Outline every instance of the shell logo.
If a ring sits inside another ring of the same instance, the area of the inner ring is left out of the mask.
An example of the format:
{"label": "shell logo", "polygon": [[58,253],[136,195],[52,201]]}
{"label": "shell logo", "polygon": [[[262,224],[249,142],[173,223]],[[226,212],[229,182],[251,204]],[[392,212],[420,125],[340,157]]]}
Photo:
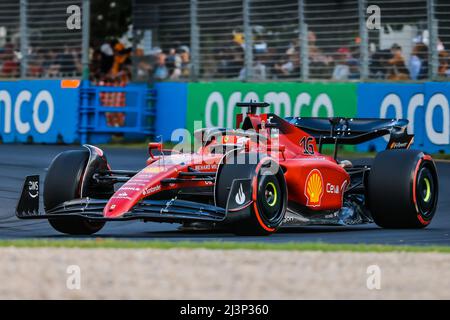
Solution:
{"label": "shell logo", "polygon": [[320,206],[322,196],[324,191],[323,184],[323,180],[321,172],[317,169],[313,169],[308,175],[306,179],[305,188],[305,195],[307,198],[307,206],[311,206],[313,207]]}

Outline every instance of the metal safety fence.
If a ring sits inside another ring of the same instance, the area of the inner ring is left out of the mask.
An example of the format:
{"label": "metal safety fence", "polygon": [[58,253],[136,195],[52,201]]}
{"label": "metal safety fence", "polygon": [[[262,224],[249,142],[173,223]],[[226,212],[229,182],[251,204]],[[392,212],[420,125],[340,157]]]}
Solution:
{"label": "metal safety fence", "polygon": [[[350,80],[403,81],[446,80],[450,75],[449,59],[450,39],[450,0],[172,0],[129,0],[132,4],[132,28],[131,69],[134,80],[227,80],[262,81],[291,80],[326,80],[343,81]],[[90,10],[99,0],[1,0],[0,5],[0,78],[19,78],[88,77],[90,48],[89,38]]]}
{"label": "metal safety fence", "polygon": [[1,0],[0,8],[0,78],[46,78],[79,77],[82,73],[82,30],[81,23],[82,19],[81,10],[83,0]]}
{"label": "metal safety fence", "polygon": [[140,59],[134,66],[134,73],[137,78],[151,78],[155,80],[212,80],[233,79],[249,81],[298,80],[371,80],[402,81],[445,80],[450,74],[448,63],[448,51],[450,47],[450,0],[219,0],[181,0],[167,1],[133,0],[133,20],[136,34],[141,35],[136,39],[135,48],[142,48]]}
{"label": "metal safety fence", "polygon": [[18,54],[20,50],[20,32],[19,34],[20,26],[20,4],[17,0],[15,1],[9,0],[11,1],[4,1],[0,2],[0,62],[1,66],[0,71],[0,77],[7,78],[14,78],[20,76],[20,62]]}

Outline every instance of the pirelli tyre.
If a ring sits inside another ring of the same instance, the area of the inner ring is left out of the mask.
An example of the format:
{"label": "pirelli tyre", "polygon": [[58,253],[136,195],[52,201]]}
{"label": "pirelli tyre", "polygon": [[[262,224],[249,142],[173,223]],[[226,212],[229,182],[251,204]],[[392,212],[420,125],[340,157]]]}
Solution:
{"label": "pirelli tyre", "polygon": [[[49,210],[62,203],[69,200],[75,199],[80,197],[81,183],[89,157],[89,150],[75,150],[63,152],[54,158],[48,170],[44,184],[44,195],[43,193],[45,211]],[[78,217],[68,218],[48,219],[51,226],[59,232],[71,235],[90,235],[96,233],[104,226],[104,222],[94,222]]]}
{"label": "pirelli tyre", "polygon": [[[216,200],[216,204],[225,208],[229,199],[233,200],[239,196],[231,193],[231,187],[235,179],[245,179],[249,180],[248,189],[242,194],[247,194],[250,199],[244,205],[246,209],[242,211],[237,220],[231,222],[228,227],[234,233],[240,235],[269,235],[276,232],[281,225],[284,219],[287,205],[287,189],[284,174],[281,168],[275,160],[263,155],[243,153],[235,155],[229,156],[225,162],[219,166],[215,192]],[[236,215],[236,213],[227,213],[230,215]],[[243,192],[241,189],[237,192]]]}
{"label": "pirelli tyre", "polygon": [[387,150],[378,154],[375,158],[369,175],[367,188],[368,206],[375,223],[380,226],[386,228],[423,228],[429,225],[435,213],[438,199],[438,179],[435,165],[431,157],[420,151],[414,150]]}

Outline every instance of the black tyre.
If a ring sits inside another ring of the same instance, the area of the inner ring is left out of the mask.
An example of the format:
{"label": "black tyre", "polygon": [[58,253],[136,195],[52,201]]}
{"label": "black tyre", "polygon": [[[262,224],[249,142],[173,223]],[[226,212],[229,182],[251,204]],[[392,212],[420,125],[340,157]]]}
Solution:
{"label": "black tyre", "polygon": [[[287,205],[287,190],[284,175],[278,164],[273,160],[263,156],[257,156],[253,157],[248,154],[238,154],[232,163],[225,163],[220,166],[216,183],[216,204],[225,208],[232,183],[234,179],[243,179],[248,178],[252,180],[252,188],[251,193],[253,202],[248,208],[248,214],[243,216],[237,221],[233,222],[230,226],[230,230],[234,233],[240,235],[269,235],[277,231],[284,219]],[[249,157],[252,160],[257,161],[249,161]]]}
{"label": "black tyre", "polygon": [[[60,204],[66,201],[78,198],[80,197],[81,182],[89,157],[89,152],[84,150],[77,150],[75,151],[67,151],[59,154],[52,162],[47,173],[44,184],[44,206],[46,210],[51,209]],[[104,222],[95,222],[85,219],[77,217],[72,218],[56,219],[48,219],[53,228],[60,232],[72,235],[90,235],[96,233],[104,226]]]}
{"label": "black tyre", "polygon": [[376,224],[385,228],[424,228],[430,223],[435,213],[438,199],[438,179],[435,165],[431,157],[419,151],[413,150],[387,150],[378,154],[375,159],[368,180],[368,186],[367,190],[368,204],[369,209]]}

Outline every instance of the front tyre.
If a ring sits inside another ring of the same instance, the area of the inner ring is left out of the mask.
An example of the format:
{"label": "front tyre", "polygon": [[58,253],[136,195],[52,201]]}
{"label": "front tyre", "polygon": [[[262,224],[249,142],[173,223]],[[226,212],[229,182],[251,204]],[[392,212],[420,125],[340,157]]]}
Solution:
{"label": "front tyre", "polygon": [[[220,166],[216,183],[216,199],[217,205],[226,208],[227,202],[232,184],[235,179],[251,179],[251,194],[252,202],[245,211],[247,214],[243,215],[236,221],[231,222],[229,227],[232,232],[238,235],[269,235],[276,232],[281,225],[284,219],[287,206],[287,190],[286,183],[282,169],[274,160],[267,157],[255,156],[243,153],[235,156],[231,162],[229,157],[228,161]],[[248,160],[257,160],[253,162]],[[235,213],[228,213],[231,215]]]}
{"label": "front tyre", "polygon": [[[75,150],[60,153],[52,162],[47,173],[44,184],[44,206],[47,211],[66,201],[72,200],[80,197],[81,187],[81,183],[89,157],[89,151],[85,150]],[[94,222],[78,217],[68,218],[48,219],[51,226],[59,232],[71,235],[90,235],[96,233],[104,226],[105,222]]]}
{"label": "front tyre", "polygon": [[376,224],[385,228],[423,228],[428,226],[434,216],[436,210],[438,198],[438,181],[436,167],[431,157],[417,150],[386,150],[377,155],[372,166],[368,181],[368,188],[367,192],[369,209]]}

